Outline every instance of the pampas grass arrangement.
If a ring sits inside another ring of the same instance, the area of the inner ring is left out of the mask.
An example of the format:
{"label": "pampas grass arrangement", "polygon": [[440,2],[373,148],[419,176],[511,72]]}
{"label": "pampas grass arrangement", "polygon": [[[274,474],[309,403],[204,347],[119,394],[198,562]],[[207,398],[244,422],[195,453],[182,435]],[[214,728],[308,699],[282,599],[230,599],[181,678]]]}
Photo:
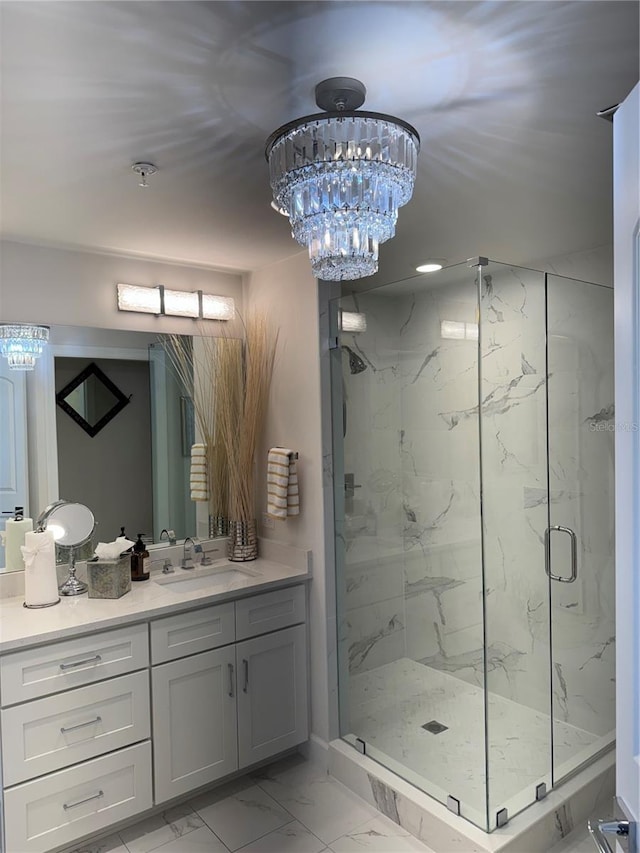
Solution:
{"label": "pampas grass arrangement", "polygon": [[207,449],[206,453],[209,497],[209,515],[213,518],[229,518],[229,482],[226,459],[226,450],[220,438],[220,411],[217,401],[216,383],[220,374],[219,361],[225,358],[221,350],[235,349],[240,360],[241,342],[237,340],[211,337],[204,335],[194,339],[189,336],[169,335],[164,341],[164,346],[176,376],[193,403],[196,422],[201,438]]}
{"label": "pampas grass arrangement", "polygon": [[203,441],[207,447],[210,505],[210,515],[229,519],[244,524],[255,523],[255,453],[265,420],[279,332],[273,329],[266,316],[256,311],[249,311],[243,321],[244,342],[231,337],[229,331],[217,338],[204,335],[193,343],[190,338],[177,335],[169,335],[165,346],[174,369],[187,392],[193,398],[196,421]]}
{"label": "pampas grass arrangement", "polygon": [[[217,381],[220,435],[226,450],[229,475],[229,502],[230,518],[235,521],[248,522],[255,519],[255,476],[254,459],[258,441],[264,426],[278,337],[265,316],[255,311],[247,314],[244,323],[245,336],[243,360],[240,366],[235,363],[227,364],[225,359],[219,360],[220,377]],[[239,366],[240,382],[229,381],[231,377],[238,377]]]}

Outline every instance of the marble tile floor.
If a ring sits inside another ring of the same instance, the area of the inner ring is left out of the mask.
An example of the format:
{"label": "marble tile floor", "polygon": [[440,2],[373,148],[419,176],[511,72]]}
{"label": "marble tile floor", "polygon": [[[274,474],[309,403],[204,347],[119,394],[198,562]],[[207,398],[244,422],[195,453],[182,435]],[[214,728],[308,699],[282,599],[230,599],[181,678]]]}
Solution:
{"label": "marble tile floor", "polygon": [[[353,734],[426,780],[425,791],[441,800],[450,793],[476,813],[484,813],[485,785],[484,710],[482,689],[438,670],[407,658],[401,659],[353,676],[350,681],[350,720]],[[522,792],[529,792],[533,801],[536,783],[544,780],[550,769],[550,720],[549,716],[490,692],[488,720],[489,754],[489,785],[492,811],[509,806],[522,801]],[[598,736],[557,720],[554,730],[555,759],[559,765],[598,740]],[[445,725],[447,730],[434,734],[422,727],[433,720]]]}
{"label": "marble tile floor", "polygon": [[109,835],[67,848],[64,853],[199,853],[351,853],[356,850],[374,853],[435,853],[420,841],[380,813],[336,780],[297,754],[266,768],[198,796],[188,802]]}
{"label": "marble tile floor", "polygon": [[[294,755],[256,773],[236,780],[203,794],[184,804],[130,826],[116,833],[68,848],[65,853],[210,853],[354,853],[437,853],[367,804],[339,782],[300,756]],[[586,828],[578,828],[549,851],[531,851],[531,853],[591,853],[595,849]]]}

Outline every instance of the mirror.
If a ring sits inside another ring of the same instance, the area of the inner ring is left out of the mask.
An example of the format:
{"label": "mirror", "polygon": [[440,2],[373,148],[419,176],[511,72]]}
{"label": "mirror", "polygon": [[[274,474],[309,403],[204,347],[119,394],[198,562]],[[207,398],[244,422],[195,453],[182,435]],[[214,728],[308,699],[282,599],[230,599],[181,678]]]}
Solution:
{"label": "mirror", "polygon": [[[102,542],[118,537],[122,524],[131,538],[140,531],[146,534],[146,542],[160,543],[160,534],[163,528],[174,530],[178,541],[189,536],[209,537],[207,503],[193,503],[189,491],[189,455],[185,455],[191,439],[192,415],[183,389],[179,387],[157,334],[92,328],[53,325],[48,350],[32,375],[26,376],[26,407],[29,423],[17,424],[16,429],[29,435],[29,447],[15,461],[17,470],[29,468],[24,490],[32,515],[61,496],[92,507]],[[96,364],[127,399],[133,394],[131,401],[93,437],[56,404],[56,391],[61,391],[92,363]],[[139,504],[137,489],[142,484],[150,484],[148,521],[129,522],[129,516]],[[131,374],[134,366],[146,371],[146,377],[135,381],[146,382],[146,415],[134,417],[143,397]],[[123,482],[109,461],[114,458],[125,467],[135,482],[133,487]],[[61,459],[59,443],[65,439],[71,465]],[[140,434],[134,439],[128,425],[132,418]],[[109,507],[114,514],[111,519],[104,515],[102,507]],[[75,472],[76,483],[68,481],[69,472]],[[201,340],[196,334],[193,339],[196,351]],[[109,446],[108,454],[99,449]],[[98,463],[89,453],[99,456]],[[101,474],[95,474],[102,463]],[[147,460],[142,466],[141,455]]]}
{"label": "mirror", "polygon": [[[57,560],[61,555],[69,561],[69,575],[65,582],[58,588],[61,595],[70,596],[81,594],[87,591],[88,585],[77,578],[76,573],[75,562],[78,555],[77,549],[90,543],[93,551],[93,545],[91,541],[95,527],[95,520],[90,508],[78,503],[60,500],[47,507],[40,516],[37,523],[37,529],[41,531],[47,530],[52,532],[55,542]],[[59,549],[64,549],[63,554]]]}
{"label": "mirror", "polygon": [[89,508],[81,504],[61,500],[47,507],[38,519],[38,530],[51,530],[57,547],[78,547],[88,542],[92,535],[95,527],[95,522],[93,514]]}

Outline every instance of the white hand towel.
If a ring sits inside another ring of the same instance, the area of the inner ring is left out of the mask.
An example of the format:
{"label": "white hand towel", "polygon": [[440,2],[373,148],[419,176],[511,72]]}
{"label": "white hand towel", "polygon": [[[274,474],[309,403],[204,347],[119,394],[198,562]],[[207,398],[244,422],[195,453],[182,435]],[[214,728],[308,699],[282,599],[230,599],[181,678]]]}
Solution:
{"label": "white hand towel", "polygon": [[191,501],[208,501],[209,497],[208,484],[208,474],[206,456],[206,445],[202,444],[194,444],[191,449],[190,483]]}
{"label": "white hand towel", "polygon": [[25,545],[21,547],[25,568],[25,603],[28,607],[49,605],[57,603],[59,599],[55,559],[55,548],[53,532],[49,529],[42,532],[26,532],[25,537]]}
{"label": "white hand towel", "polygon": [[267,513],[271,518],[282,519],[300,514],[296,457],[297,453],[291,449],[276,447],[269,450],[267,464]]}

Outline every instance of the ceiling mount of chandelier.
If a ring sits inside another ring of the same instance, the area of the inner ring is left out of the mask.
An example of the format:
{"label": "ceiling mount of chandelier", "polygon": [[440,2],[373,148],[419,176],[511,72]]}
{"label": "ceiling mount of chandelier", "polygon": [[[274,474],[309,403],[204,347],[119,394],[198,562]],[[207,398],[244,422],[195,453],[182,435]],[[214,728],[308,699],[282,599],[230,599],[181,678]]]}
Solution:
{"label": "ceiling mount of chandelier", "polygon": [[336,77],[320,82],[315,89],[316,103],[324,112],[303,117],[280,127],[267,140],[265,152],[270,171],[270,179],[275,205],[289,216],[294,239],[308,248],[313,273],[316,278],[335,281],[355,279],[372,275],[378,270],[378,245],[394,236],[399,207],[407,203],[413,191],[420,140],[417,131],[405,121],[385,114],[357,110],[364,102],[366,90],[363,84],[354,78]]}

